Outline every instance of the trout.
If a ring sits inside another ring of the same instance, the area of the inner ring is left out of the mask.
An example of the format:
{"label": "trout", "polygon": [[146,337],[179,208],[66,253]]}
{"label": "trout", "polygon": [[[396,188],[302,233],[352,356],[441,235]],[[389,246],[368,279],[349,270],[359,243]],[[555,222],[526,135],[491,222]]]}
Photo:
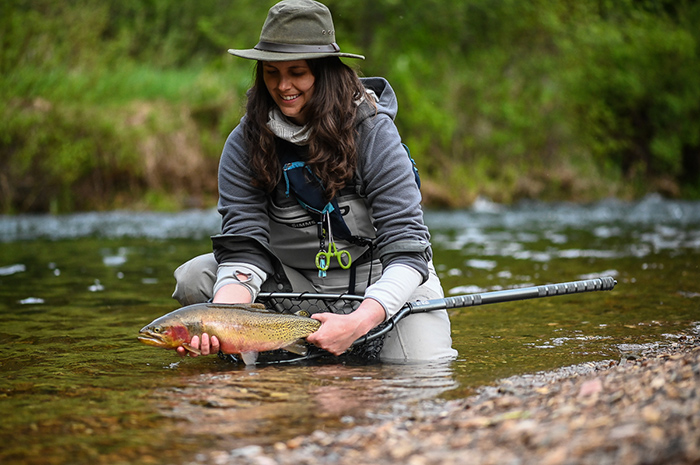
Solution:
{"label": "trout", "polygon": [[200,351],[190,346],[192,337],[204,333],[218,338],[221,352],[228,354],[240,354],[246,364],[254,364],[259,352],[283,349],[302,355],[307,355],[303,339],[318,329],[322,323],[314,319],[296,314],[284,314],[265,309],[261,304],[225,304],[203,303],[183,307],[158,318],[140,330],[138,340],[145,344],[175,350],[179,345],[191,353],[200,354]]}

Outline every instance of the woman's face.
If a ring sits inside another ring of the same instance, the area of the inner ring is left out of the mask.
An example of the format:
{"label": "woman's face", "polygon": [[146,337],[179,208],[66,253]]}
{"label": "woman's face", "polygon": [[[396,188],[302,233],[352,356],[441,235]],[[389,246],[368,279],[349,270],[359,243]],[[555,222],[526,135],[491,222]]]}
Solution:
{"label": "woman's face", "polygon": [[307,122],[304,113],[305,106],[313,94],[315,79],[305,59],[296,61],[274,62],[263,62],[263,78],[268,91],[283,114],[298,125],[303,125]]}

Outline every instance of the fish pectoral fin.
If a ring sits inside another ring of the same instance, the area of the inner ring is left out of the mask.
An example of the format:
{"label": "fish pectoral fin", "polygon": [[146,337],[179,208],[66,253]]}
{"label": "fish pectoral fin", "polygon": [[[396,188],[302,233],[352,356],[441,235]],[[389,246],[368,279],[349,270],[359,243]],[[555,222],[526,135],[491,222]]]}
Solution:
{"label": "fish pectoral fin", "polygon": [[196,349],[187,343],[183,343],[182,346],[184,348],[189,352],[198,355],[202,355],[200,350],[198,349]]}
{"label": "fish pectoral fin", "polygon": [[254,365],[256,362],[258,356],[258,352],[244,352],[240,354],[243,361],[244,361],[245,365]]}
{"label": "fish pectoral fin", "polygon": [[308,354],[308,350],[307,346],[302,339],[299,339],[286,346],[282,347],[283,349],[288,351],[302,356],[306,356]]}

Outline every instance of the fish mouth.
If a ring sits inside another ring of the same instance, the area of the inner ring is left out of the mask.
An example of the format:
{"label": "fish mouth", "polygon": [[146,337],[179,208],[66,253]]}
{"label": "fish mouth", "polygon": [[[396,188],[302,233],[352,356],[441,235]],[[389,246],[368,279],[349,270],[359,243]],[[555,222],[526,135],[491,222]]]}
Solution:
{"label": "fish mouth", "polygon": [[140,334],[137,339],[141,342],[148,345],[158,346],[162,346],[167,345],[162,336],[162,335],[145,332]]}

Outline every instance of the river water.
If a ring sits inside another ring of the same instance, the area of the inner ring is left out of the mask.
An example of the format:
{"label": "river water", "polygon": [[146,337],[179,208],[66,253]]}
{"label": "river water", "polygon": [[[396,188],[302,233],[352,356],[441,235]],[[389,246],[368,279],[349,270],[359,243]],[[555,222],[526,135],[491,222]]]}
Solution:
{"label": "river water", "polygon": [[215,210],[200,210],[172,214],[121,212],[91,213],[61,216],[0,216],[0,418],[0,463],[45,464],[86,463],[187,463],[209,449],[229,450],[255,444],[269,444],[320,430],[333,431],[397,415],[418,403],[435,406],[444,400],[464,397],[501,378],[592,361],[628,357],[648,345],[669,344],[700,319],[700,204],[650,196],[634,204],[610,200],[590,205],[532,203],[506,207],[479,200],[471,210],[425,212],[433,237],[435,261],[448,296],[613,275],[618,281],[615,290],[452,310],[453,340],[460,357],[452,363],[427,365],[387,365],[299,364],[244,367],[211,357],[180,359],[172,352],[138,344],[136,334],[143,325],[178,306],[171,298],[173,269],[188,258],[210,250],[209,235],[216,233],[219,223]]}

